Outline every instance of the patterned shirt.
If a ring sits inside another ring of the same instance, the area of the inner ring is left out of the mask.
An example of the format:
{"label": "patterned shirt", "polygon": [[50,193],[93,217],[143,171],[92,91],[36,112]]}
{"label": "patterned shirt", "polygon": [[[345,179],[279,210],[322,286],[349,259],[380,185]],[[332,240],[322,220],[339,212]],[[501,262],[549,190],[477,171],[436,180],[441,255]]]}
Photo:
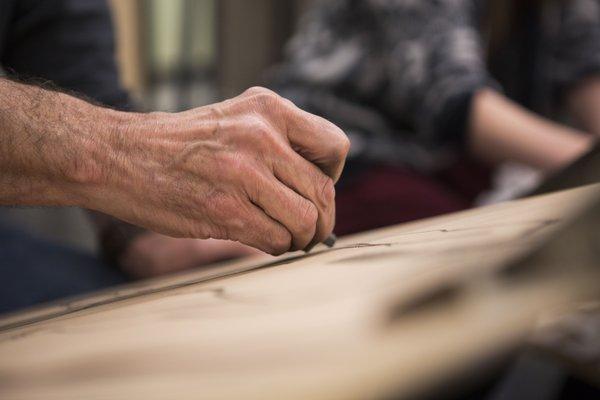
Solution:
{"label": "patterned shirt", "polygon": [[301,22],[298,31],[288,46],[286,61],[270,75],[271,87],[301,107],[330,119],[346,130],[353,143],[351,159],[372,162],[398,163],[423,171],[431,171],[447,165],[462,151],[472,94],[483,87],[493,87],[532,110],[553,118],[561,109],[563,92],[586,76],[600,71],[600,0],[566,0],[514,1],[519,12],[518,24],[512,26],[503,43],[492,46],[486,34],[486,23],[493,1],[477,0],[321,0],[316,3]]}

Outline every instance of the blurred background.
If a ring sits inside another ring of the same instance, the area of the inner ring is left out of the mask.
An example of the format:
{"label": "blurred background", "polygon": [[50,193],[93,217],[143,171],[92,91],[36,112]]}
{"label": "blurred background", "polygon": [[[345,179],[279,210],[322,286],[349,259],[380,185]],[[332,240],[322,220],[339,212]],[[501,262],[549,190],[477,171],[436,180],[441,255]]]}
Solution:
{"label": "blurred background", "polygon": [[[294,29],[297,20],[312,0],[110,0],[117,37],[117,58],[121,68],[122,80],[142,110],[163,111],[177,111],[207,104],[223,98],[235,96],[250,86],[260,83],[262,75],[267,68],[281,59],[284,45]],[[94,231],[87,216],[79,209],[10,208],[0,208],[0,222],[16,225],[44,239],[96,252],[97,246]]]}
{"label": "blurred background", "polygon": [[[251,86],[263,84],[266,71],[283,59],[285,46],[302,16],[315,0],[110,0],[117,41],[116,56],[121,72],[121,80],[141,110],[175,112],[209,104],[238,95]],[[378,224],[374,216],[382,215],[385,223],[405,212],[413,218],[426,202],[434,208],[442,204],[462,204],[456,195],[463,189],[468,192],[472,183],[464,172],[478,172],[477,168],[467,164],[458,170],[437,174],[422,171],[418,174],[394,163],[394,170],[373,168],[373,175],[364,175],[365,185],[346,193],[346,218],[339,218],[345,210],[338,206],[338,220],[347,222],[364,216],[370,227],[355,230],[371,229]],[[81,210],[73,208],[14,208],[0,207],[0,225],[13,225],[45,240],[92,252],[98,252],[97,238],[89,217]],[[532,31],[527,14],[521,8],[558,4],[569,4],[569,0],[539,0],[528,2],[496,0],[490,1],[492,20],[498,19],[499,32],[504,33],[509,56],[522,60],[521,51],[546,49],[552,40],[530,43],[519,39],[521,32],[502,18],[515,10],[515,26],[525,26],[526,35]],[[508,165],[506,169],[497,171],[494,190],[477,194],[476,205],[512,198],[534,186],[541,179],[538,170],[521,165]],[[414,81],[411,69],[425,50],[408,40],[410,47],[401,49],[407,64],[399,64],[408,81]],[[521,124],[516,128],[508,124],[508,133],[521,130],[530,134],[541,126],[544,134],[552,127],[548,121],[534,121],[531,131],[531,116],[516,113]],[[378,113],[364,113],[365,108],[345,108],[346,112],[361,122],[372,122],[374,116],[387,116],[385,109]],[[574,22],[587,20],[588,9],[597,9],[600,17],[600,1],[580,1]],[[512,67],[511,58],[500,50],[500,59],[506,64],[509,78],[528,76],[523,71]],[[469,59],[471,53],[464,54],[464,35],[458,35],[450,52]],[[576,22],[566,34],[577,45],[582,29]],[[583,46],[584,51],[568,53],[576,63],[594,52]],[[597,44],[600,31],[596,20],[590,30],[591,44]],[[382,71],[372,67],[370,71],[358,70],[361,78],[379,75]],[[542,75],[533,60],[526,71],[533,76]],[[491,28],[481,34],[483,42],[495,37]],[[374,131],[388,126],[375,117]],[[536,81],[523,87],[528,96],[533,90]],[[486,109],[488,117],[496,114],[498,107]],[[485,55],[481,58],[496,68],[503,64],[491,62]],[[340,102],[328,108],[337,110],[348,103]],[[596,72],[600,71],[600,55],[596,56]],[[441,64],[443,73],[453,72],[447,65]],[[600,121],[595,129],[587,133],[600,134]],[[600,105],[600,82],[596,101],[594,107]],[[401,94],[410,93],[406,86],[399,86]],[[406,146],[406,153],[416,153],[414,147]],[[374,203],[359,203],[368,196]],[[396,4],[380,0],[372,4]],[[305,63],[305,53],[301,52],[300,62]],[[548,88],[544,88],[542,97],[548,97]],[[364,165],[354,165],[360,174]],[[425,3],[405,2],[416,7]],[[458,24],[457,31],[461,34],[464,27]],[[368,87],[370,83],[366,78],[361,83]],[[410,161],[398,156],[400,163]],[[407,22],[405,30],[410,31],[412,27]],[[342,39],[346,37],[342,28],[340,35]],[[327,20],[326,26],[336,26]],[[500,118],[505,122],[515,118]],[[405,102],[413,105],[414,98]],[[325,104],[332,98],[325,96]],[[590,108],[596,116],[597,108]],[[514,104],[509,115],[514,115]],[[600,50],[590,46],[599,55]],[[371,47],[361,46],[373,52]]]}
{"label": "blurred background", "polygon": [[[477,1],[467,2],[406,2],[403,14],[389,12],[398,3],[382,1],[364,2],[374,8],[372,15],[352,2],[321,3],[291,47],[284,67],[277,78],[288,83],[272,88],[310,112],[326,117],[343,128],[354,144],[343,176],[355,179],[338,193],[336,232],[342,235],[514,198],[535,186],[543,174],[557,171],[588,150],[600,131],[597,109],[600,99],[600,26],[600,2],[596,0]],[[182,111],[235,96],[252,86],[264,84],[265,72],[284,58],[284,48],[303,14],[316,0],[110,0],[117,40],[116,54],[123,83],[141,111]],[[95,252],[96,239],[88,217],[77,209],[0,208],[0,224],[13,224],[42,238]],[[441,3],[459,13],[460,19],[434,11]],[[361,209],[378,210],[378,214],[358,215]],[[468,144],[456,139],[470,130]],[[410,15],[411,6],[420,13],[421,21]],[[485,86],[488,92],[484,99],[477,92]],[[435,29],[418,30],[420,25],[432,25]],[[578,104],[571,116],[570,103]],[[466,126],[477,119],[477,127]]]}
{"label": "blurred background", "polygon": [[226,0],[111,0],[118,34],[118,57],[122,68],[124,84],[144,108],[155,110],[174,111],[186,109],[238,94],[248,87],[259,83],[265,69],[281,59],[283,46],[293,31],[295,22],[311,0],[256,0],[250,1]]}

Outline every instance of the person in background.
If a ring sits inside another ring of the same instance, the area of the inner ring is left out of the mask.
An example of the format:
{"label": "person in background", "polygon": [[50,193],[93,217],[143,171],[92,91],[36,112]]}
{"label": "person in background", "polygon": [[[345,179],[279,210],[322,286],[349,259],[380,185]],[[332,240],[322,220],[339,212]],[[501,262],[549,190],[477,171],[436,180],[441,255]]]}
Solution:
{"label": "person in background", "polygon": [[509,160],[525,164],[549,173],[566,165],[590,149],[600,131],[600,0],[332,0],[317,1],[304,18],[288,47],[286,60],[270,74],[270,87],[308,111],[325,117],[342,127],[351,138],[352,146],[344,178],[338,186],[336,233],[345,234],[468,208],[489,184],[489,177],[494,165]]}
{"label": "person in background", "polygon": [[[301,110],[265,88],[254,88],[235,98],[180,113],[135,113],[126,92],[121,88],[113,55],[113,35],[108,5],[102,0],[1,0],[0,5],[0,65],[14,79],[0,78],[0,206],[78,206],[95,211],[102,247],[110,265],[94,257],[35,239],[6,225],[0,227],[0,313],[6,311],[123,282],[130,277],[148,277],[255,252],[251,247],[273,254],[308,248],[329,236],[335,220],[334,185],[341,173],[349,144],[343,132],[329,122]],[[195,239],[228,239],[236,242]]]}

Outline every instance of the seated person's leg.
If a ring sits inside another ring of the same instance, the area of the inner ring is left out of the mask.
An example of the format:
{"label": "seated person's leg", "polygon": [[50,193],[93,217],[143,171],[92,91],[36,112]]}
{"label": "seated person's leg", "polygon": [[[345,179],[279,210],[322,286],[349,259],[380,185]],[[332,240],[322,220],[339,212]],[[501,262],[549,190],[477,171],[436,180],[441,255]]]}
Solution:
{"label": "seated person's leg", "polygon": [[407,168],[394,166],[374,166],[358,174],[350,181],[338,189],[336,200],[336,234],[345,235],[453,212],[459,211],[472,207],[477,196],[490,185],[490,170],[485,166],[470,160],[464,160],[449,168],[434,175],[428,175],[416,172]]}
{"label": "seated person's leg", "polygon": [[0,313],[13,311],[40,303],[80,294],[118,284],[126,282],[126,277],[115,268],[84,252],[40,240],[13,229],[0,226]]}

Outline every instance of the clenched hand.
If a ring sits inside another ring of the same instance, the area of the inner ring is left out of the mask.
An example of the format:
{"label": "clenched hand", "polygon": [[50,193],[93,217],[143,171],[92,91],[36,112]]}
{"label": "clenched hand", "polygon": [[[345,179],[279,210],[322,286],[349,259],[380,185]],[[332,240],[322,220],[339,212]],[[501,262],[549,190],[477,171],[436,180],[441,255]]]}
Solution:
{"label": "clenched hand", "polygon": [[[332,231],[335,219],[334,184],[340,176],[349,147],[349,140],[339,128],[325,120],[301,110],[288,101],[265,89],[253,88],[238,97],[216,104],[176,114],[156,113],[132,116],[120,112],[112,117],[117,123],[112,135],[111,167],[101,174],[94,188],[85,193],[91,207],[158,232],[178,237],[226,239],[239,241],[272,254],[280,254],[290,250],[303,249],[326,238]],[[102,157],[96,151],[93,158]]]}

